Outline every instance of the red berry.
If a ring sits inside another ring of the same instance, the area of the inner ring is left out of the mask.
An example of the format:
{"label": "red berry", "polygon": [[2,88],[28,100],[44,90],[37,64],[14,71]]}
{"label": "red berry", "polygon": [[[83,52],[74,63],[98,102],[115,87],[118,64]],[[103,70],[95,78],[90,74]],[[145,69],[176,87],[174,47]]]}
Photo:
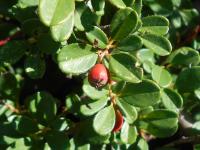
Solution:
{"label": "red berry", "polygon": [[102,64],[95,64],[97,65],[93,66],[91,70],[89,71],[88,80],[91,85],[97,88],[100,88],[104,86],[108,83],[109,78],[109,74],[107,68]]}
{"label": "red berry", "polygon": [[123,117],[120,111],[118,110],[115,111],[116,118],[115,125],[112,131],[115,132],[117,132],[122,128],[124,120],[123,121]]}
{"label": "red berry", "polygon": [[7,38],[2,40],[0,40],[0,46],[1,46],[5,45],[9,40],[10,42],[10,37]]}

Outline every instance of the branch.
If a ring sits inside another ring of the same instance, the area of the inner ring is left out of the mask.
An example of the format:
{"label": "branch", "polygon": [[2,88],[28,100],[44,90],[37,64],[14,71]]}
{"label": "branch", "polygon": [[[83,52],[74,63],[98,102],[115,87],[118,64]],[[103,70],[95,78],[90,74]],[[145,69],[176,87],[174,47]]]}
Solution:
{"label": "branch", "polygon": [[164,146],[165,147],[172,147],[183,144],[190,143],[196,144],[200,144],[200,135],[196,135],[198,136],[184,137],[183,135],[183,137],[179,139]]}

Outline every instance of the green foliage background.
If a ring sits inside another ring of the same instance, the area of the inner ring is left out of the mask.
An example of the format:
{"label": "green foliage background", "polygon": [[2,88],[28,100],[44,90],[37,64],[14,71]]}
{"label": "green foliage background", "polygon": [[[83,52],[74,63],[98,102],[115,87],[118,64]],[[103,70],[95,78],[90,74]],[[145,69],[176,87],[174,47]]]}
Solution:
{"label": "green foliage background", "polygon": [[[0,45],[0,149],[7,149],[24,150],[28,149],[37,150],[49,149],[56,150],[101,150],[114,149],[118,150],[181,149],[185,148],[198,150],[200,142],[200,58],[199,54],[200,44],[200,30],[198,6],[199,1],[189,0],[11,0],[0,0],[0,43],[5,43]],[[106,55],[102,61],[109,70],[111,78],[116,84],[109,84],[101,89],[96,89],[89,84],[87,78],[88,72],[99,60],[99,51]],[[112,132],[116,119],[115,112],[116,108],[120,110],[123,116],[124,122],[122,129],[118,132]]]}

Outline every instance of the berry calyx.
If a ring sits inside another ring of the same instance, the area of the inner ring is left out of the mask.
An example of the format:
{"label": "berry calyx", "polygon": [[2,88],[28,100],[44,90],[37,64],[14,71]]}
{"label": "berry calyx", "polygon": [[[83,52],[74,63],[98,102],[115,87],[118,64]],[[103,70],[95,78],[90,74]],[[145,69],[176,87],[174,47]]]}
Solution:
{"label": "berry calyx", "polygon": [[88,80],[89,82],[93,87],[100,88],[104,86],[108,83],[109,78],[109,74],[107,68],[102,64],[96,64],[96,65],[92,67],[93,68],[89,71]]}
{"label": "berry calyx", "polygon": [[118,110],[115,111],[116,118],[115,125],[112,131],[114,132],[118,132],[122,127],[124,122],[123,117],[120,111]]}

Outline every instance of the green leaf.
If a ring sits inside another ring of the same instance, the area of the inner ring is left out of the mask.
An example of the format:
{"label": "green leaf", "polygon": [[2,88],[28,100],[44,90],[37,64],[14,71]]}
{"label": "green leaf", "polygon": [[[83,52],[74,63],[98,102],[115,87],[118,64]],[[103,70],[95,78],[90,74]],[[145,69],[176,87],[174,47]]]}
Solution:
{"label": "green leaf", "polygon": [[140,107],[145,107],[150,106],[155,104],[159,101],[160,97],[160,90],[159,86],[152,81],[148,80],[145,80],[140,83],[135,84],[131,83],[127,84],[123,90],[120,97],[125,101],[130,104],[133,105]]}
{"label": "green leaf", "polygon": [[164,110],[156,110],[152,112],[151,112],[145,116],[143,116],[141,124],[141,128],[145,130],[151,134],[157,137],[167,137],[171,136],[177,131],[178,123],[178,117],[177,113],[173,112],[174,111]]}
{"label": "green leaf", "polygon": [[106,97],[102,98],[101,99],[94,102],[86,102],[86,104],[81,105],[80,110],[81,113],[86,116],[89,116],[94,114],[100,110],[107,104],[108,98]]}
{"label": "green leaf", "polygon": [[122,40],[118,43],[116,49],[123,51],[128,51],[126,52],[132,51],[130,52],[138,50],[142,47],[142,41],[140,37],[135,35],[129,35],[129,36]]}
{"label": "green leaf", "polygon": [[128,144],[132,144],[136,141],[137,137],[137,130],[135,126],[128,126],[130,125],[126,122],[124,122],[120,135],[120,137],[123,143]]}
{"label": "green leaf", "polygon": [[[60,45],[60,43],[54,41],[49,33],[45,34],[42,34],[40,37],[39,35],[38,42],[36,43],[40,51],[46,54],[52,54],[52,55],[56,53],[59,49]],[[49,44],[46,44],[47,43]]]}
{"label": "green leaf", "polygon": [[[5,45],[1,47],[0,48],[0,64],[5,63],[7,63],[14,64],[20,60],[25,53],[25,52],[27,48],[27,46],[25,42],[23,41],[11,41],[9,42]],[[14,56],[16,57],[13,57]]]}
{"label": "green leaf", "polygon": [[21,133],[28,134],[26,135],[31,134],[32,134],[38,131],[39,130],[37,126],[37,123],[33,120],[32,119],[25,116],[20,116],[15,120],[16,124],[16,130],[20,132]]}
{"label": "green leaf", "polygon": [[135,69],[134,66],[136,62],[136,58],[135,58],[132,56],[126,53],[121,53],[113,55],[112,55],[111,59],[110,57],[109,67],[111,74],[112,74],[117,77],[118,77],[123,80],[134,83],[136,83],[140,82],[140,78],[138,77],[136,71],[135,73]]}
{"label": "green leaf", "polygon": [[197,89],[194,91],[195,95],[199,100],[200,98],[200,88],[198,89]]}
{"label": "green leaf", "polygon": [[121,9],[126,8],[126,6],[124,2],[122,1],[124,0],[109,0],[110,2],[111,3],[117,7]]}
{"label": "green leaf", "polygon": [[38,92],[32,95],[33,96],[28,97],[28,106],[29,110],[33,116],[34,117],[41,123],[44,124],[46,124],[50,122],[55,118],[57,110],[56,103],[56,101],[54,97],[48,93],[46,92]]}
{"label": "green leaf", "polygon": [[154,65],[152,69],[151,75],[152,75],[153,80],[157,82],[161,87],[167,87],[171,84],[172,80],[172,78],[169,72],[165,69],[159,66],[155,65]]}
{"label": "green leaf", "polygon": [[91,0],[91,3],[96,15],[100,16],[104,15],[105,1],[106,0]]}
{"label": "green leaf", "polygon": [[143,5],[142,4],[142,0],[135,0],[134,4],[133,4],[132,8],[137,12],[138,16],[141,16],[142,7]]}
{"label": "green leaf", "polygon": [[130,124],[132,124],[137,118],[137,111],[135,107],[129,104],[122,99],[118,99],[120,100],[117,100],[117,104],[121,110],[124,115],[126,121]]}
{"label": "green leaf", "polygon": [[170,63],[174,65],[174,66],[179,65],[195,65],[199,63],[200,61],[199,52],[194,49],[193,49],[189,47],[183,47],[181,48],[180,48],[176,50],[171,53],[167,60],[167,63]]}
{"label": "green leaf", "polygon": [[188,68],[182,71],[179,75],[176,81],[176,85],[179,91],[182,92],[192,92],[197,89],[200,88],[200,68],[199,66],[195,66],[197,67]]}
{"label": "green leaf", "polygon": [[60,69],[65,73],[70,74],[79,74],[87,72],[96,62],[97,60],[97,54],[91,51],[93,50],[93,49],[91,45],[83,45],[75,43],[68,45],[63,47],[58,54],[58,61]]}
{"label": "green leaf", "polygon": [[78,2],[80,3],[76,3],[75,18],[75,26],[78,30],[82,31],[86,31],[92,28],[91,27],[91,26],[96,24],[96,16],[86,4],[85,2]]}
{"label": "green leaf", "polygon": [[166,108],[173,111],[178,112],[178,109],[182,107],[183,103],[183,99],[182,99],[181,95],[174,91],[170,89],[165,89],[163,90],[162,90],[161,94],[161,98],[162,102],[165,107]]}
{"label": "green leaf", "polygon": [[179,11],[179,15],[180,14],[182,19],[185,26],[187,26],[194,23],[197,23],[197,21],[199,14],[198,9],[197,11],[194,7],[193,9],[183,9]]}
{"label": "green leaf", "polygon": [[62,117],[58,117],[51,123],[50,127],[51,125],[51,129],[52,128],[55,130],[59,131],[63,131],[67,129],[68,127],[68,122],[66,118]]}
{"label": "green leaf", "polygon": [[130,8],[124,8],[126,9],[122,9],[117,12],[114,16],[111,23],[111,34],[113,38],[113,39],[118,41],[128,36],[131,32],[132,31],[136,28],[138,20],[138,16],[136,12]]}
{"label": "green leaf", "polygon": [[145,46],[146,47],[149,49],[153,50],[154,52],[155,53],[161,56],[164,56],[169,55],[172,49],[172,47],[169,41],[169,40],[164,37],[152,34],[146,34],[142,36],[143,43]]}
{"label": "green leaf", "polygon": [[25,66],[24,64],[25,71],[30,78],[35,79],[42,78],[44,76],[46,68],[45,60],[41,58],[39,57],[41,56],[28,56],[25,61]]}
{"label": "green leaf", "polygon": [[112,105],[111,105],[107,107],[106,107],[100,111],[96,114],[94,119],[93,124],[94,129],[97,133],[101,135],[105,135],[111,132],[114,127],[115,123],[115,111]]}
{"label": "green leaf", "polygon": [[18,99],[19,90],[18,89],[17,80],[13,74],[9,73],[3,73],[5,74],[0,74],[0,97],[5,99],[6,98],[10,98],[8,99],[14,100]]}
{"label": "green leaf", "polygon": [[108,39],[106,35],[101,29],[96,26],[94,26],[90,31],[86,32],[86,36],[89,41],[96,46],[102,49],[105,49],[108,43]]}
{"label": "green leaf", "polygon": [[166,16],[171,15],[169,14],[173,13],[173,4],[171,0],[170,1],[168,0],[161,0],[163,1],[157,0],[153,0],[155,1],[151,1],[149,4],[149,6],[155,13]]}
{"label": "green leaf", "polygon": [[149,147],[147,142],[145,142],[147,141],[142,138],[140,138],[136,141],[138,142],[134,144],[129,147],[128,150],[149,150]]}
{"label": "green leaf", "polygon": [[62,150],[67,149],[69,146],[69,140],[66,134],[63,132],[53,131],[48,132],[45,136],[45,138],[47,142],[51,149],[55,149]]}
{"label": "green leaf", "polygon": [[169,21],[167,20],[168,19],[162,16],[148,16],[143,18],[142,19],[142,26],[139,31],[142,32],[146,33],[144,32],[146,32],[154,34],[163,35],[167,34],[167,33],[169,29]]}
{"label": "green leaf", "polygon": [[104,88],[100,89],[96,89],[96,88],[91,86],[89,83],[87,77],[84,81],[84,83],[82,88],[85,94],[92,99],[95,100],[99,99],[103,97],[106,97],[107,93],[108,95],[108,90],[107,90]]}
{"label": "green leaf", "polygon": [[57,41],[61,42],[67,40],[68,40],[71,35],[73,31],[74,23],[74,14],[71,14],[65,21],[59,24],[52,26],[51,27],[51,33],[54,40]]}
{"label": "green leaf", "polygon": [[64,22],[64,21],[68,19],[71,14],[74,13],[75,7],[75,1],[73,0],[50,0],[52,1],[46,0],[40,0],[39,7],[39,15],[41,20],[44,24],[48,26],[57,25]]}

